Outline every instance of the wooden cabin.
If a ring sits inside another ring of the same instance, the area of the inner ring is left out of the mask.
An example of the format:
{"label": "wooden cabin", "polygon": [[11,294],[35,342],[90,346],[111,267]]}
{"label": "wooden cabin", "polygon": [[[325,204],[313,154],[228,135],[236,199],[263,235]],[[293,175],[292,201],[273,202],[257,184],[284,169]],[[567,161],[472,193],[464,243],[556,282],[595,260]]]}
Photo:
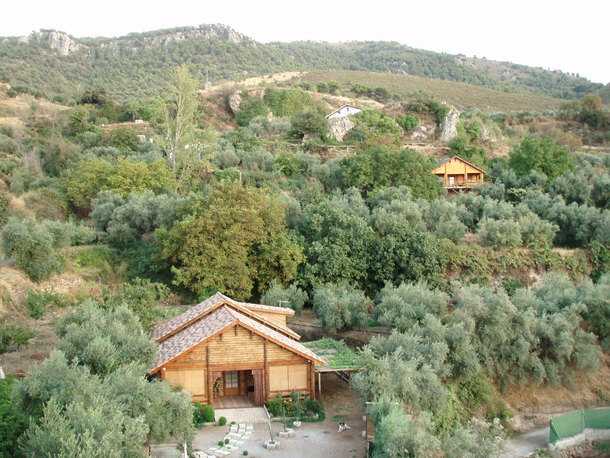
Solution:
{"label": "wooden cabin", "polygon": [[294,390],[315,398],[314,364],[325,364],[318,356],[299,342],[300,336],[286,326],[286,317],[294,314],[293,309],[238,302],[218,292],[204,301],[153,330],[151,337],[159,344],[155,363],[148,373],[192,393],[193,401],[220,406],[261,405],[279,393],[288,395]]}
{"label": "wooden cabin", "polygon": [[457,156],[444,158],[432,171],[432,173],[440,177],[443,181],[443,186],[449,190],[466,190],[479,185],[484,182],[485,171],[478,167]]}

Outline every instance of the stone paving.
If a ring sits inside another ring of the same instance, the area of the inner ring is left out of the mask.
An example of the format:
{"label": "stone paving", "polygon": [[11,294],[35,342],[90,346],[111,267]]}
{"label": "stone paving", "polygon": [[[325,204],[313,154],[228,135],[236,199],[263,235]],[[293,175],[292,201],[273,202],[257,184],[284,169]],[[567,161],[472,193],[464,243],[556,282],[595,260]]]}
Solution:
{"label": "stone paving", "polygon": [[251,424],[267,422],[267,415],[262,407],[256,407],[254,408],[241,408],[219,409],[215,409],[215,418],[225,417],[229,422],[244,423],[249,423]]}
{"label": "stone paving", "polygon": [[250,438],[253,432],[253,424],[239,423],[241,424],[234,424],[230,425],[229,433],[223,438],[224,440],[229,439],[229,443],[222,446],[216,445],[204,451],[195,451],[194,456],[198,458],[213,458],[222,457],[230,455],[235,451],[242,447],[245,441]]}

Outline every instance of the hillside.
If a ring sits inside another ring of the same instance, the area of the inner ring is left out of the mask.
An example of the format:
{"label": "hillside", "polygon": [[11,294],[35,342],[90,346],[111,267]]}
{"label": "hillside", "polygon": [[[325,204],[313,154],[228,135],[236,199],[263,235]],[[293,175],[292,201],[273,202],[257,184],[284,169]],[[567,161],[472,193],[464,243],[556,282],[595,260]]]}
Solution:
{"label": "hillside", "polygon": [[331,70],[307,72],[301,79],[315,84],[320,81],[336,81],[345,86],[356,84],[375,87],[382,87],[394,94],[407,98],[418,92],[424,92],[457,107],[473,106],[483,110],[511,111],[530,110],[540,111],[557,109],[562,100],[553,98],[526,94],[521,94],[506,92],[464,83],[409,75],[402,75],[357,71]]}
{"label": "hillside", "polygon": [[508,63],[426,51],[391,42],[359,42],[335,44],[315,42],[259,43],[223,25],[203,25],[154,31],[115,38],[75,38],[63,32],[46,30],[23,37],[0,38],[0,78],[22,91],[59,97],[58,100],[70,100],[79,90],[103,87],[114,97],[124,100],[133,96],[146,96],[160,93],[165,86],[167,72],[178,64],[187,63],[199,81],[219,82],[226,79],[238,79],[249,76],[288,71],[329,70],[348,70],[369,71],[434,78],[465,83],[511,93],[533,94],[562,98],[578,98],[603,86],[572,75]]}

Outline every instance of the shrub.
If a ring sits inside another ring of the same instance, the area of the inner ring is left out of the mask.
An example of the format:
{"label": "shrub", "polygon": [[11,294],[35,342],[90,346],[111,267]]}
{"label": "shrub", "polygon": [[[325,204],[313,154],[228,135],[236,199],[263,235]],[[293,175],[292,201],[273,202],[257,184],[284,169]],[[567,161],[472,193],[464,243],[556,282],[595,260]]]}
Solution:
{"label": "shrub", "polygon": [[34,331],[28,328],[15,324],[7,323],[6,318],[0,319],[0,354],[18,350],[21,346],[29,344],[27,342],[37,334]]}
{"label": "shrub", "polygon": [[321,402],[317,400],[307,399],[304,404],[305,409],[309,412],[313,413],[314,414],[320,415],[324,412],[324,408],[322,403]]}
{"label": "shrub", "polygon": [[401,126],[404,130],[409,131],[413,130],[413,129],[419,125],[419,120],[415,115],[411,114],[407,115],[396,118],[396,120],[397,124]]}
{"label": "shrub", "polygon": [[282,408],[283,400],[281,396],[281,393],[277,393],[279,394],[274,397],[268,400],[268,411],[274,416],[278,416],[282,414],[283,412],[283,406]]}
{"label": "shrub", "polygon": [[224,440],[224,444],[226,445],[229,444],[230,440],[231,439],[227,438]]}
{"label": "shrub", "polygon": [[8,219],[9,210],[9,206],[11,199],[10,194],[4,191],[0,191],[0,226],[4,225]]}
{"label": "shrub", "polygon": [[218,441],[218,446],[223,447],[224,445],[224,441],[220,440],[222,441]]}
{"label": "shrub", "polygon": [[210,405],[206,405],[205,407],[204,405],[202,412],[204,421],[207,422],[214,422],[215,420],[215,413],[214,408]]}
{"label": "shrub", "polygon": [[226,417],[222,416],[221,416],[218,421],[219,426],[225,426],[227,422],[227,421]]}
{"label": "shrub", "polygon": [[249,452],[246,450],[244,450],[242,454],[244,456],[248,456]]}

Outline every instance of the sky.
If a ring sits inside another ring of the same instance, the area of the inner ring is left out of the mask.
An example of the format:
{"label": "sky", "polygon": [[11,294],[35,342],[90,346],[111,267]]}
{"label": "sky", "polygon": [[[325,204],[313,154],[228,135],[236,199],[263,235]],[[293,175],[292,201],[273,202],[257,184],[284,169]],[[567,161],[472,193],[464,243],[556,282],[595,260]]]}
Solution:
{"label": "sky", "polygon": [[494,0],[377,0],[373,1],[311,0],[298,2],[283,0],[234,1],[134,0],[109,0],[94,2],[87,0],[17,0],[4,3],[0,15],[0,36],[22,36],[42,28],[62,30],[76,37],[117,36],[165,28],[221,23],[260,42],[306,40],[336,42],[371,40],[396,41],[415,48],[480,57],[578,74],[592,81],[606,84],[610,82],[609,35],[610,2],[606,0],[580,0],[574,3],[563,0],[513,0],[509,2]]}

